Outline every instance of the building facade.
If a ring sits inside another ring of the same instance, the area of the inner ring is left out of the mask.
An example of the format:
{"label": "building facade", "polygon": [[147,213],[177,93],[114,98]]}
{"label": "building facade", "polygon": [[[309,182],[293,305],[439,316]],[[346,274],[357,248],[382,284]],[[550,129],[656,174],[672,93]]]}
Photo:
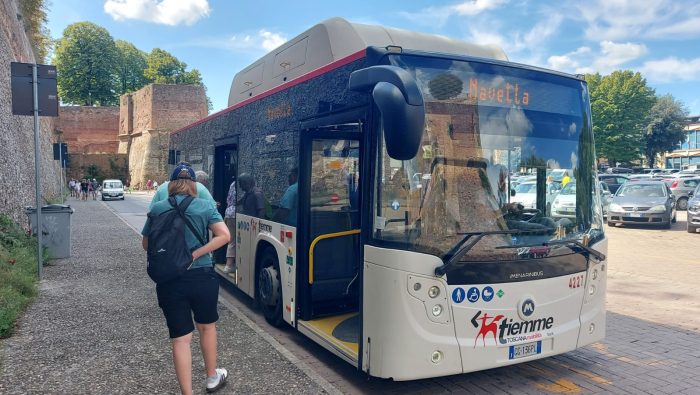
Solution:
{"label": "building facade", "polygon": [[685,129],[687,134],[685,140],[674,151],[670,152],[665,155],[665,167],[678,169],[695,168],[700,168],[700,115],[687,117],[687,123]]}

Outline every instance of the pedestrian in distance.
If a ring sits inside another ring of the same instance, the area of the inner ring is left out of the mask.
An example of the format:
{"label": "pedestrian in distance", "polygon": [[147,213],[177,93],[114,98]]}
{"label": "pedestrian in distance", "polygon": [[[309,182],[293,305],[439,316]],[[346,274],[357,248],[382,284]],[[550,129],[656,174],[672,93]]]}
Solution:
{"label": "pedestrian in distance", "polygon": [[92,194],[92,196],[93,200],[97,200],[97,192],[100,187],[100,185],[94,177],[91,182]]}
{"label": "pedestrian in distance", "polygon": [[80,186],[81,184],[81,200],[86,201],[88,196],[89,188],[89,183],[87,179],[83,178],[81,181]]}
{"label": "pedestrian in distance", "polygon": [[74,187],[74,195],[76,199],[80,199],[81,185],[81,183],[77,180],[75,180]]}
{"label": "pedestrian in distance", "polygon": [[[210,253],[228,243],[230,234],[220,215],[211,200],[198,197],[194,171],[189,165],[180,165],[175,168],[168,184],[168,195],[175,198],[178,204],[189,196],[195,197],[184,211],[185,218],[192,224],[193,229],[184,228],[186,245],[192,253],[192,262],[187,270],[181,275],[173,280],[156,284],[156,291],[159,305],[165,317],[171,340],[172,354],[177,378],[182,394],[187,395],[192,394],[192,360],[191,347],[192,333],[196,326],[200,336],[200,344],[206,371],[205,387],[207,392],[214,392],[225,385],[228,373],[226,369],[217,368],[217,335],[215,322],[219,319],[217,308],[219,281],[212,267],[213,263]],[[152,206],[142,232],[143,237],[142,244],[144,249],[148,250],[148,235],[150,231],[152,217],[174,209],[169,200],[161,200]],[[213,233],[213,238],[203,245],[198,240],[203,238],[208,229]],[[198,232],[199,236],[195,235],[193,231]]]}
{"label": "pedestrian in distance", "polygon": [[153,181],[149,179],[146,184],[146,187],[147,191],[151,191],[153,186]]}

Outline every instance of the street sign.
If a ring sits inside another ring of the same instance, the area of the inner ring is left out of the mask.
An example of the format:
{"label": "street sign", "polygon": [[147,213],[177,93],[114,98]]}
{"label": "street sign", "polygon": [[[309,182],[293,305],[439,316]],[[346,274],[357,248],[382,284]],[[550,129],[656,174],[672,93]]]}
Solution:
{"label": "street sign", "polygon": [[67,143],[54,143],[53,146],[53,150],[54,160],[58,160],[61,161],[61,167],[64,168],[66,167],[67,157],[68,151],[67,147]]}
{"label": "street sign", "polygon": [[[36,205],[36,228],[42,230],[42,209],[40,176],[41,172],[41,161],[39,116],[58,116],[58,104],[56,70],[55,66],[24,63],[11,62],[11,80],[12,114],[33,116],[34,124],[35,193]],[[37,273],[41,281],[43,268],[42,231],[37,231]],[[59,158],[62,162],[62,149],[58,147]]]}
{"label": "street sign", "polygon": [[[33,89],[32,64],[12,62],[11,67],[12,112],[15,115],[25,115],[29,116],[33,115],[34,108],[33,95]],[[56,67],[48,65],[37,65],[39,116],[58,116],[58,104],[56,71]]]}

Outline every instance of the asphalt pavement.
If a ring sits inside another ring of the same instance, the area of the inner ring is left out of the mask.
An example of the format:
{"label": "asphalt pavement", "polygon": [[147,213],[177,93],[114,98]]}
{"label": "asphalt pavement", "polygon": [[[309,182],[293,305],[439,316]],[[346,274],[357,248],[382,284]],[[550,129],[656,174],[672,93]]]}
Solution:
{"label": "asphalt pavement", "polygon": [[[140,245],[140,238],[134,230],[139,228],[137,221],[140,216],[135,213],[129,222],[114,215],[106,205],[98,201],[83,202],[72,199],[67,202],[75,209],[72,219],[72,258],[52,261],[45,269],[39,295],[19,323],[18,331],[11,338],[0,341],[0,394],[171,394],[179,392],[172,363],[167,329],[160,309],[157,304],[154,285],[145,273],[145,255]],[[219,365],[229,370],[228,386],[219,393],[263,394],[278,393],[333,393],[337,390],[226,301],[219,304]],[[196,332],[193,341],[193,375],[195,393],[204,393],[204,371]],[[136,199],[128,194],[124,204],[142,205],[150,200],[146,195]]]}

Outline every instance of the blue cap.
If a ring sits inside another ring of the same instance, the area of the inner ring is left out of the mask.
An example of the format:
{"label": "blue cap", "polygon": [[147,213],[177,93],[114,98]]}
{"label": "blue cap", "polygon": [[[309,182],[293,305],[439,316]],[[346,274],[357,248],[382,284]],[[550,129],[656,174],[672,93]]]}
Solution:
{"label": "blue cap", "polygon": [[[194,171],[188,163],[182,162],[176,166],[170,178],[171,182],[178,179],[188,179],[195,180],[196,176]],[[188,174],[181,174],[185,172]]]}

